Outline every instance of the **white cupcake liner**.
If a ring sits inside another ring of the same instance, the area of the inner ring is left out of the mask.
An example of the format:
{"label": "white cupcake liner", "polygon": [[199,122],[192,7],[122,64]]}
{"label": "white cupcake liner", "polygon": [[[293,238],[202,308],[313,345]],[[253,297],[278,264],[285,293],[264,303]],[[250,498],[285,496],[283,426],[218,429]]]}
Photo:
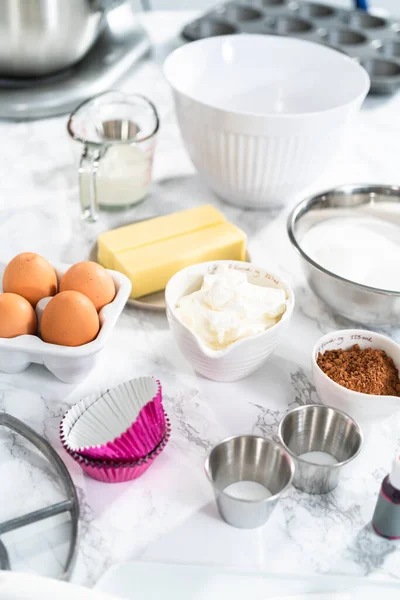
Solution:
{"label": "white cupcake liner", "polygon": [[100,394],[94,394],[83,399],[68,411],[61,422],[60,432],[63,445],[70,451],[92,459],[110,461],[116,460],[129,461],[137,461],[146,456],[158,446],[166,433],[166,421],[162,403],[162,392],[160,382],[151,377],[143,377],[126,382]]}

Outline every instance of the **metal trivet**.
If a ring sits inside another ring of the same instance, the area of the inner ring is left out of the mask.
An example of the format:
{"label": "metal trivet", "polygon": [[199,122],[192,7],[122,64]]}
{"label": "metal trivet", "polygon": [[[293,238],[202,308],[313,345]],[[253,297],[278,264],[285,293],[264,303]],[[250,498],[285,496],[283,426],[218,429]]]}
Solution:
{"label": "metal trivet", "polygon": [[[75,487],[66,466],[53,448],[45,439],[24,423],[7,413],[0,413],[0,424],[17,433],[30,442],[43,454],[56,470],[66,493],[67,499],[45,508],[34,511],[22,516],[0,523],[0,536],[14,530],[65,512],[69,512],[71,517],[71,525],[72,529],[68,554],[61,578],[68,579],[74,564],[77,548],[78,535],[79,505]],[[11,570],[9,558],[6,548],[0,538],[0,570]]]}

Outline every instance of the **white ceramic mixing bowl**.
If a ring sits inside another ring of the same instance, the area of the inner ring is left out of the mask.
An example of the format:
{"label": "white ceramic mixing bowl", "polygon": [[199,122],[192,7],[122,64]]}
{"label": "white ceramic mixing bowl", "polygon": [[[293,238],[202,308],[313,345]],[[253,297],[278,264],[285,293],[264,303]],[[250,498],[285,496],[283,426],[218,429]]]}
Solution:
{"label": "white ceramic mixing bowl", "polygon": [[370,347],[377,349],[384,350],[393,360],[400,373],[400,345],[383,335],[371,331],[347,329],[333,332],[326,335],[319,339],[313,350],[312,357],[312,366],[313,378],[317,393],[324,404],[337,408],[347,413],[360,424],[368,426],[379,422],[400,410],[400,397],[390,396],[381,396],[357,392],[346,388],[338,384],[328,377],[320,368],[317,363],[318,354],[328,350],[347,349],[357,344],[362,348]]}
{"label": "white ceramic mixing bowl", "polygon": [[[168,320],[172,332],[184,356],[192,365],[197,372],[212,380],[229,382],[240,380],[259,368],[280,342],[288,326],[294,307],[294,294],[292,289],[286,282],[270,272],[245,262],[235,261],[212,261],[185,268],[173,276],[167,285],[165,293]],[[214,350],[204,344],[200,338],[181,322],[176,310],[177,303],[183,296],[200,289],[205,274],[214,272],[217,267],[222,264],[226,265],[230,268],[242,270],[246,272],[249,282],[258,285],[269,287],[278,287],[286,290],[287,300],[286,310],[279,322],[260,334],[238,340],[222,350]]]}
{"label": "white ceramic mixing bowl", "polygon": [[213,191],[230,203],[247,208],[267,208],[283,204],[313,183],[330,164],[338,151],[346,126],[362,104],[370,86],[368,74],[358,63],[344,54],[321,45],[293,38],[250,34],[203,39],[184,46],[174,51],[165,62],[164,73],[173,90],[178,119],[183,139],[194,165]]}

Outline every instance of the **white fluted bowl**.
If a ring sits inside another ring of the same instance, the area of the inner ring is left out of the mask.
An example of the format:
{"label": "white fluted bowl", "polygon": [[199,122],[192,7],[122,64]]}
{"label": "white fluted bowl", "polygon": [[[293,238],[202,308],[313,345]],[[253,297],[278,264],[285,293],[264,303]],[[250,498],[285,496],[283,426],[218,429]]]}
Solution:
{"label": "white fluted bowl", "polygon": [[[287,282],[266,270],[257,267],[249,263],[237,261],[212,261],[188,267],[175,274],[168,283],[165,292],[167,315],[171,331],[183,354],[197,372],[209,379],[228,382],[240,380],[259,368],[278,345],[288,326],[294,307],[294,292]],[[176,310],[177,303],[183,296],[200,289],[205,274],[214,272],[220,264],[226,265],[230,268],[246,271],[249,282],[258,285],[285,289],[287,296],[287,308],[280,321],[269,329],[260,334],[242,339],[235,342],[223,350],[213,350],[207,346],[180,320]]]}
{"label": "white fluted bowl", "polygon": [[294,38],[264,35],[243,34],[198,40],[176,50],[166,59],[164,73],[173,90],[178,121],[183,139],[193,163],[210,188],[229,203],[248,208],[267,208],[283,204],[313,183],[330,164],[339,150],[345,129],[363,102],[370,86],[369,75],[359,64],[344,54],[322,45]]}

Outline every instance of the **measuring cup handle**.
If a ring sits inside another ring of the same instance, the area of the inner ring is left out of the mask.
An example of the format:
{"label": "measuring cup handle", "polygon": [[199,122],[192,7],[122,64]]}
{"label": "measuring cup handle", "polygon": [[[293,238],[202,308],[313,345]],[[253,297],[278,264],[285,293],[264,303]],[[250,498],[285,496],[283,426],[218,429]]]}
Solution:
{"label": "measuring cup handle", "polygon": [[89,221],[93,222],[98,219],[98,207],[97,188],[96,181],[98,168],[101,155],[99,149],[94,149],[87,145],[85,145],[81,158],[79,169],[79,181],[81,210],[82,218]]}

